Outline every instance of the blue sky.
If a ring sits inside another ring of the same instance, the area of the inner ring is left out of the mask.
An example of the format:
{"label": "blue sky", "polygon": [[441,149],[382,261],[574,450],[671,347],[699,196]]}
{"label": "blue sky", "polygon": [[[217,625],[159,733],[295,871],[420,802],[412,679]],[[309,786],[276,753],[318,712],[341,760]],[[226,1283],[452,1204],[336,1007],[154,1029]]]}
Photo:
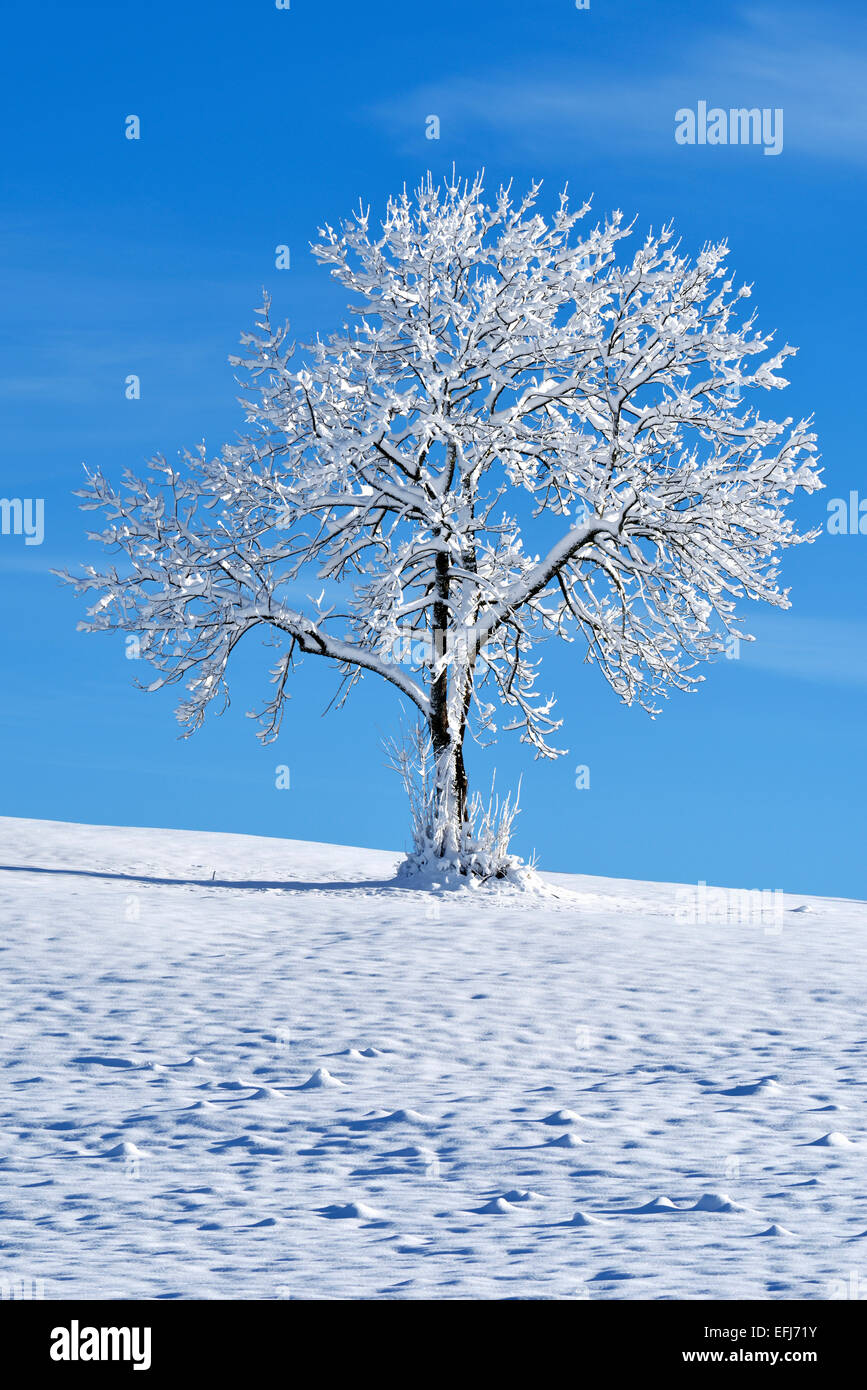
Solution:
{"label": "blue sky", "polygon": [[[598,213],[618,206],[645,227],[673,219],[687,247],[727,237],[738,276],[752,283],[761,324],[800,348],[774,413],[816,416],[828,489],[797,504],[802,524],[824,525],[829,498],[865,494],[864,222],[867,157],[867,17],[857,3],[815,7],[594,0],[586,11],[565,0],[419,5],[294,0],[286,12],[265,1],[147,5],[19,6],[4,19],[0,357],[0,496],[46,499],[46,536],[41,547],[0,535],[0,621],[3,645],[1,814],[97,822],[226,830],[400,848],[407,842],[405,805],[379,745],[399,714],[392,692],[368,679],[347,708],[322,718],[335,677],[311,660],[300,667],[280,743],[262,750],[244,713],[260,698],[271,653],[254,640],[239,655],[231,710],[187,742],[178,741],[171,693],[140,694],[121,638],[76,633],[82,603],[48,573],[98,556],[73,496],[84,460],[114,473],[203,439],[215,449],[243,424],[228,358],[267,285],[300,341],[340,323],[342,298],[306,250],[318,226],[434,172],[486,170],[487,183],[544,177],[547,198],[567,181],[576,199],[592,192]],[[785,558],[792,610],[749,612],[757,643],[711,668],[697,695],[671,697],[657,721],[623,706],[571,649],[545,648],[545,683],[558,692],[568,757],[538,764],[514,741],[472,760],[477,777],[506,788],[524,774],[518,849],[538,851],[543,868],[867,898],[864,846],[867,536],[823,536]],[[674,142],[675,110],[698,104],[783,109],[784,149],[771,158],[760,147],[682,146]],[[274,268],[274,247],[291,246],[291,270]],[[141,140],[123,138],[127,115],[140,116]],[[141,400],[125,400],[124,379],[141,377]],[[590,789],[575,789],[575,765],[590,766]],[[275,788],[276,765],[290,767],[290,789]],[[425,139],[428,115],[440,117],[440,140]]]}

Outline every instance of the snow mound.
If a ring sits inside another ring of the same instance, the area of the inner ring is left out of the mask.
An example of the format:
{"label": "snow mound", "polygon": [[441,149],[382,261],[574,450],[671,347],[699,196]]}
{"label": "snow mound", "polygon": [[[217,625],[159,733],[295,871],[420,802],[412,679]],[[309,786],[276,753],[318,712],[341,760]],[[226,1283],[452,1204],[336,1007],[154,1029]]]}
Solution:
{"label": "snow mound", "polygon": [[436,1123],[432,1118],[410,1108],[402,1108],[397,1110],[377,1115],[373,1115],[351,1122],[351,1127],[355,1129],[376,1129],[398,1124],[406,1124],[418,1127],[429,1127]]}
{"label": "snow mound", "polygon": [[347,1084],[335,1077],[326,1068],[317,1068],[310,1077],[310,1078],[295,1089],[306,1090],[324,1088],[343,1088]]}
{"label": "snow mound", "polygon": [[389,1156],[393,1158],[398,1158],[417,1159],[429,1164],[437,1160],[438,1156],[435,1151],[422,1145],[409,1145],[397,1150],[391,1151]]}
{"label": "snow mound", "polygon": [[146,1156],[144,1151],[133,1143],[127,1141],[123,1141],[104,1152],[103,1157],[114,1158],[134,1159]]}
{"label": "snow mound", "polygon": [[357,1202],[350,1202],[344,1205],[331,1205],[321,1209],[321,1214],[331,1219],[341,1219],[371,1221],[379,1221],[384,1219],[384,1214],[380,1211],[363,1203]]}
{"label": "snow mound", "polygon": [[722,1091],[723,1095],[738,1096],[764,1095],[771,1096],[782,1093],[782,1088],[774,1077],[768,1076],[763,1078],[756,1082],[733,1087]]}
{"label": "snow mound", "polygon": [[744,1212],[749,1209],[734,1201],[727,1193],[706,1193],[700,1197],[696,1203],[687,1210],[725,1213]]}
{"label": "snow mound", "polygon": [[576,1210],[569,1223],[575,1226],[584,1227],[594,1225],[603,1225],[607,1224],[604,1220],[578,1209]]}
{"label": "snow mound", "polygon": [[856,1147],[855,1143],[841,1132],[833,1131],[828,1133],[813,1141],[809,1141],[806,1146],[848,1147]]}
{"label": "snow mound", "polygon": [[517,897],[529,895],[547,899],[559,897],[561,893],[541,877],[533,865],[525,864],[512,855],[493,866],[486,854],[481,854],[469,864],[431,854],[412,852],[398,867],[395,881],[399,886],[435,893],[480,893],[486,896]]}

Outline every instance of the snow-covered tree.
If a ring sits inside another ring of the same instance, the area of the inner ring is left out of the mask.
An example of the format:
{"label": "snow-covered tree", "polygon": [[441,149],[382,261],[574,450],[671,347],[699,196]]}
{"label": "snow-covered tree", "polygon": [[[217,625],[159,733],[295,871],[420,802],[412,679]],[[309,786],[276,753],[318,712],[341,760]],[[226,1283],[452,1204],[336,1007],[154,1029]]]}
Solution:
{"label": "snow-covered tree", "polygon": [[468,874],[478,869],[464,755],[466,736],[487,739],[511,728],[542,757],[557,757],[555,702],[538,688],[537,644],[547,636],[572,641],[623,701],[654,711],[669,688],[694,689],[697,664],[747,636],[736,611],[742,598],[789,606],[777,575],[781,549],[803,540],[787,512],[795,492],[820,487],[810,420],[773,422],[744,401],[748,390],[784,388],[780,367],[794,348],[777,350],[738,309],[750,288],[733,286],[725,244],[707,246],[690,261],[666,226],[624,257],[620,244],[632,234],[619,213],[585,228],[589,204],[572,211],[564,193],[547,221],[537,210],[539,185],[518,201],[504,188],[487,204],[480,180],[437,187],[429,177],[414,195],[394,198],[376,230],[363,208],[338,230],[325,226],[313,253],[350,296],[351,325],[308,346],[299,362],[285,327],[272,326],[267,296],[241,357],[248,429],[240,441],[209,458],[204,447],[172,464],[159,456],[145,479],[127,472],[117,488],[99,472],[88,476],[83,505],[108,513],[100,539],[120,560],[71,578],[79,590],[100,595],[82,628],[134,632],[158,676],[147,689],[184,682],[187,694],[177,713],[186,733],[198,728],[212,699],[225,696],[229,655],[248,633],[265,630],[282,645],[259,736],[268,741],[279,729],[294,664],[301,654],[331,661],[342,677],[341,700],[362,676],[377,675],[417,709],[432,776],[416,819],[418,855],[447,860]]}

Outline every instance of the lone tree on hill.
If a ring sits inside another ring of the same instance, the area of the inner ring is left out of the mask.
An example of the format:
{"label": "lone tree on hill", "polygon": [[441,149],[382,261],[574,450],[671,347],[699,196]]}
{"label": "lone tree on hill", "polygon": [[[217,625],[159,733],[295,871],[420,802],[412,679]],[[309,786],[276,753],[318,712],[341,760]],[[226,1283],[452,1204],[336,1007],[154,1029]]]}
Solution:
{"label": "lone tree on hill", "polygon": [[[536,209],[539,184],[517,202],[506,187],[487,205],[480,180],[436,187],[429,176],[416,193],[391,199],[379,230],[362,209],[338,230],[325,226],[313,253],[349,293],[354,324],[307,347],[299,363],[285,327],[272,327],[267,295],[255,331],[242,336],[248,431],[216,457],[184,453],[175,465],[158,456],[145,480],[126,472],[120,488],[89,472],[82,505],[108,514],[100,539],[119,560],[66,579],[98,597],[82,628],[134,632],[159,676],[147,689],[185,682],[178,719],[191,734],[218,693],[227,699],[226,668],[235,646],[250,631],[268,632],[282,649],[260,718],[262,740],[276,738],[298,655],[326,658],[341,674],[340,703],[363,675],[379,676],[417,708],[421,735],[413,750],[396,753],[405,773],[423,777],[413,796],[416,867],[424,861],[467,876],[507,873],[508,806],[502,824],[468,794],[464,738],[494,738],[498,716],[542,757],[556,757],[553,699],[537,689],[536,643],[549,636],[575,642],[622,700],[656,712],[660,695],[697,686],[697,663],[746,638],[735,609],[742,598],[789,606],[777,578],[780,551],[804,539],[786,513],[796,491],[820,487],[811,421],[768,420],[744,400],[747,390],[785,387],[779,368],[794,348],[770,352],[770,340],[737,310],[749,287],[733,288],[723,242],[688,260],[666,226],[622,259],[619,244],[631,235],[620,213],[581,232],[590,204],[571,211],[565,193],[548,221]],[[306,580],[313,592],[301,607],[295,595]]]}

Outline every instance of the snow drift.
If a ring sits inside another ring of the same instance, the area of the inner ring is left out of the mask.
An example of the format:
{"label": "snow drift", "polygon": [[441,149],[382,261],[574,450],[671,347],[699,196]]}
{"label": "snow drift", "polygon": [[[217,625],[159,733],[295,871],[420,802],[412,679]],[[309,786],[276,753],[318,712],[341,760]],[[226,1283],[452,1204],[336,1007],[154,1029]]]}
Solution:
{"label": "snow drift", "polygon": [[3,1228],[0,1281],[33,1280],[51,1298],[827,1298],[849,1283],[865,1227],[865,904],[786,895],[780,931],[745,922],[684,923],[675,886],[543,874],[548,894],[423,892],[395,879],[398,854],[250,837],[0,820],[0,998],[5,1026],[0,1140]]}

